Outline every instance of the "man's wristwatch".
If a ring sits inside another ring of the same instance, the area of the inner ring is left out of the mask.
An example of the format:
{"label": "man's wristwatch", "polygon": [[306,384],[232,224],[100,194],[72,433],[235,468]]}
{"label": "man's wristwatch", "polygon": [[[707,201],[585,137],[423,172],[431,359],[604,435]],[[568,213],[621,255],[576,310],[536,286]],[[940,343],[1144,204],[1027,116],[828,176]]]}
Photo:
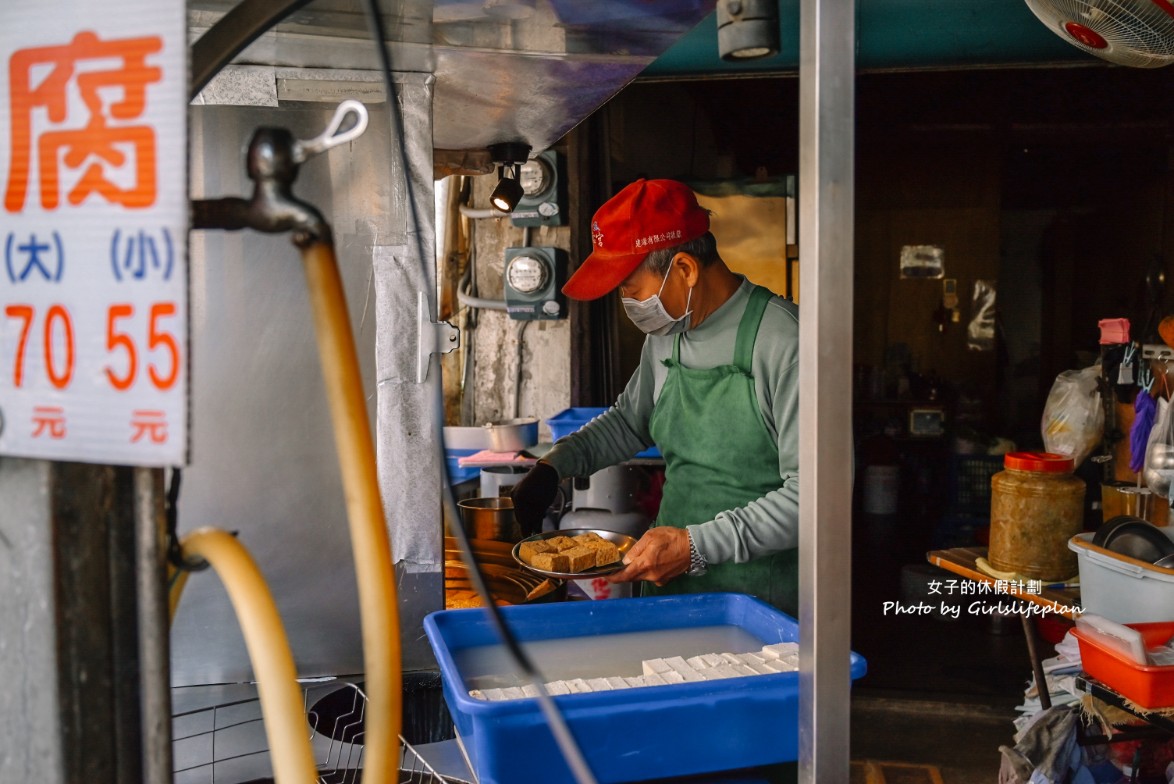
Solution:
{"label": "man's wristwatch", "polygon": [[690,577],[695,577],[704,575],[707,571],[707,561],[697,548],[691,533],[688,532],[690,561],[689,566],[685,574]]}

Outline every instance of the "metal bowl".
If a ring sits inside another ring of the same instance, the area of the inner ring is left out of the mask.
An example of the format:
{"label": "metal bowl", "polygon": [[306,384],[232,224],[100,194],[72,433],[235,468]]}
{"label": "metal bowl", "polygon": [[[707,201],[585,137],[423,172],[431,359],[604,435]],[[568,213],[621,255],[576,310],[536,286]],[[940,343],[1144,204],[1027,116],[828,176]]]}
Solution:
{"label": "metal bowl", "polygon": [[1174,570],[1174,553],[1154,561],[1154,565],[1161,568]]}
{"label": "metal bowl", "polygon": [[517,418],[484,425],[489,437],[489,448],[496,452],[516,452],[525,449],[538,443],[538,418]]}
{"label": "metal bowl", "polygon": [[[636,544],[637,538],[621,533],[603,529],[584,529],[557,530],[542,533],[526,538],[513,547],[511,553],[516,562],[529,571],[548,578],[578,580],[608,575],[619,571],[624,567],[623,556]],[[539,541],[561,536],[573,537],[585,533],[593,533],[616,545],[622,558],[615,563],[604,566],[599,566],[579,572],[561,572],[538,569],[524,562],[520,555],[521,543]]]}

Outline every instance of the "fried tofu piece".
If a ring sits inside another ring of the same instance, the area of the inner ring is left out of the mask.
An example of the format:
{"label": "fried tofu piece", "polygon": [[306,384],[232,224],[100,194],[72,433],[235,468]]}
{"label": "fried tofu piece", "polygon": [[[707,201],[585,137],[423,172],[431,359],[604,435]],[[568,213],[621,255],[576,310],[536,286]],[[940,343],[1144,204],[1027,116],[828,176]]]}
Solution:
{"label": "fried tofu piece", "polygon": [[533,565],[533,556],[541,553],[554,552],[558,551],[547,542],[540,540],[529,542],[522,542],[519,548],[519,554],[521,558],[525,563]]}
{"label": "fried tofu piece", "polygon": [[621,557],[618,547],[614,543],[601,539],[598,541],[592,542],[586,545],[596,553],[596,566],[605,566],[619,561]]}
{"label": "fried tofu piece", "polygon": [[570,571],[570,561],[566,554],[555,552],[534,553],[530,565],[538,569],[551,572],[566,572]]}
{"label": "fried tofu piece", "polygon": [[578,544],[573,538],[565,536],[555,536],[544,541],[556,552],[561,552],[578,546]]}
{"label": "fried tofu piece", "polygon": [[595,567],[597,560],[596,550],[588,547],[576,547],[559,552],[559,555],[568,559],[569,563],[569,567],[568,571],[577,573]]}
{"label": "fried tofu piece", "polygon": [[582,534],[576,535],[573,539],[580,544],[587,544],[591,542],[602,541],[604,540],[595,532],[588,531]]}

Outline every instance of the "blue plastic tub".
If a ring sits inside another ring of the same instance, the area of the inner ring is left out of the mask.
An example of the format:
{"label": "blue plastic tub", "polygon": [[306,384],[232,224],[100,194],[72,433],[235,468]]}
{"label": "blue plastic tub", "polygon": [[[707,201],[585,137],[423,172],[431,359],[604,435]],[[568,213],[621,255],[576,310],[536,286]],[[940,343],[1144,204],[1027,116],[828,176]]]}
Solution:
{"label": "blue plastic tub", "polygon": [[[573,407],[564,410],[545,420],[551,431],[553,441],[555,441],[578,430],[593,419],[607,411],[608,407]],[[638,458],[662,458],[661,451],[654,446],[635,455]]]}
{"label": "blue plastic tub", "polygon": [[[798,673],[792,672],[554,697],[601,784],[610,784],[750,768],[798,759]],[[469,697],[467,682],[455,664],[455,652],[499,642],[483,610],[438,611],[425,618],[424,627],[442,672],[444,696],[480,784],[569,783],[575,781],[560,754],[535,698],[490,702]],[[502,610],[508,624],[522,642],[603,634],[727,625],[737,626],[766,644],[799,639],[797,621],[766,604],[744,594],[716,593],[508,607]],[[851,677],[860,678],[866,670],[865,660],[854,652],[851,656]]]}
{"label": "blue plastic tub", "polygon": [[480,477],[480,467],[460,467],[459,458],[474,454],[482,450],[472,449],[446,449],[446,465],[451,484],[455,485]]}

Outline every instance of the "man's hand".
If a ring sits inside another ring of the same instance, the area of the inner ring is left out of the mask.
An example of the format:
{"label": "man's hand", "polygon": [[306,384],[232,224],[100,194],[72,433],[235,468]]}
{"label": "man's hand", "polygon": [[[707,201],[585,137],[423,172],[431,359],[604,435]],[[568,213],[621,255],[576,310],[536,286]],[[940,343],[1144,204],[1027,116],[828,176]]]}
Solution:
{"label": "man's hand", "polygon": [[667,526],[660,526],[648,530],[624,557],[625,567],[607,578],[611,582],[649,581],[661,586],[686,572],[690,564],[689,537],[686,529]]}
{"label": "man's hand", "polygon": [[539,532],[545,515],[557,493],[559,482],[559,476],[557,470],[549,464],[539,461],[512,490],[511,495],[514,507],[514,513],[524,536],[529,536]]}

